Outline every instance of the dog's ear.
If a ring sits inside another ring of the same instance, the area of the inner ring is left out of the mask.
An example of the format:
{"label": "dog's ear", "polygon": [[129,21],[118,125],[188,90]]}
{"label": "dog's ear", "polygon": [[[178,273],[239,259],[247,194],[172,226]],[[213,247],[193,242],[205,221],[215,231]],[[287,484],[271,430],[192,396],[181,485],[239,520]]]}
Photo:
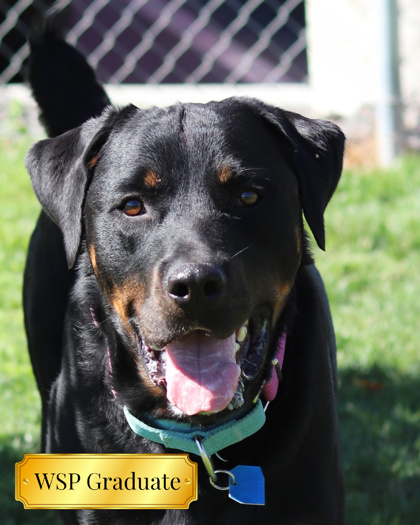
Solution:
{"label": "dog's ear", "polygon": [[338,183],[342,171],[345,137],[339,127],[329,121],[309,119],[298,114],[261,104],[260,110],[271,127],[280,135],[281,142],[285,144],[283,151],[298,179],[302,206],[305,217],[319,247],[325,251],[324,211]]}
{"label": "dog's ear", "polygon": [[77,256],[81,239],[83,206],[92,170],[97,162],[100,150],[106,141],[112,129],[118,111],[110,107],[99,117],[88,121],[81,126],[57,137],[40,141],[29,150],[25,160],[26,167],[30,175],[34,190],[41,204],[48,215],[60,228],[63,234],[65,251],[69,268],[73,266]]}

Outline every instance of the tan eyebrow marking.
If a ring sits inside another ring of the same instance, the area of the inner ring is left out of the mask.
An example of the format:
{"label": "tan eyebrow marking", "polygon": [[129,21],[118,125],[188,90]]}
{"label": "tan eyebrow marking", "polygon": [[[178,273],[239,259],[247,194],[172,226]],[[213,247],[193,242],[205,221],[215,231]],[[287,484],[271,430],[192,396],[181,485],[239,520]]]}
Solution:
{"label": "tan eyebrow marking", "polygon": [[218,176],[219,179],[221,183],[227,183],[230,179],[232,175],[232,173],[231,169],[227,166],[223,166],[220,170]]}
{"label": "tan eyebrow marking", "polygon": [[147,187],[152,188],[156,188],[157,186],[161,181],[161,179],[157,173],[152,170],[149,170],[144,177],[144,182]]}

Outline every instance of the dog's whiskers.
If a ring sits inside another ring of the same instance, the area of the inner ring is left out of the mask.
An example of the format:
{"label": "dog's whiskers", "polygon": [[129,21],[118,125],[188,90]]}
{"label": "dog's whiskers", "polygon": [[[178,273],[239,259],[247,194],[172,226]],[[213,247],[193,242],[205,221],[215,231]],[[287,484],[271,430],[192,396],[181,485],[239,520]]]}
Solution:
{"label": "dog's whiskers", "polygon": [[242,253],[248,249],[249,249],[249,246],[246,246],[246,247],[242,249],[232,256],[230,257],[230,261],[231,260],[236,257],[240,255]]}

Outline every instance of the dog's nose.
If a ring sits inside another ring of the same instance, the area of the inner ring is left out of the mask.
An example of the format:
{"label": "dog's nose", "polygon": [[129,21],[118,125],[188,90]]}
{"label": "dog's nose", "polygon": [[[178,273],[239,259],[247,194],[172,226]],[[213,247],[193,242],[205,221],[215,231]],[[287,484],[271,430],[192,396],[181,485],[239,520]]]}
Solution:
{"label": "dog's nose", "polygon": [[167,287],[170,297],[180,306],[188,306],[192,308],[206,307],[215,304],[223,295],[226,284],[226,276],[223,270],[220,266],[204,263],[198,264],[183,264],[172,269],[167,280]]}

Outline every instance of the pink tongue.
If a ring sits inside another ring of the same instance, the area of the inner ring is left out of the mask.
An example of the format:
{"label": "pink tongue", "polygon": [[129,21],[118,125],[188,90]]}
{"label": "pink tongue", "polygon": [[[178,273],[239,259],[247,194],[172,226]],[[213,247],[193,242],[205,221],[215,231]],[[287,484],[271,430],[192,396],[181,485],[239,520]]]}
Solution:
{"label": "pink tongue", "polygon": [[218,412],[224,409],[230,402],[237,388],[241,368],[235,363],[235,334],[226,339],[221,340],[202,331],[198,330],[179,338],[165,347],[167,353],[166,368],[167,398],[178,408],[187,415],[192,415],[202,412]]}

